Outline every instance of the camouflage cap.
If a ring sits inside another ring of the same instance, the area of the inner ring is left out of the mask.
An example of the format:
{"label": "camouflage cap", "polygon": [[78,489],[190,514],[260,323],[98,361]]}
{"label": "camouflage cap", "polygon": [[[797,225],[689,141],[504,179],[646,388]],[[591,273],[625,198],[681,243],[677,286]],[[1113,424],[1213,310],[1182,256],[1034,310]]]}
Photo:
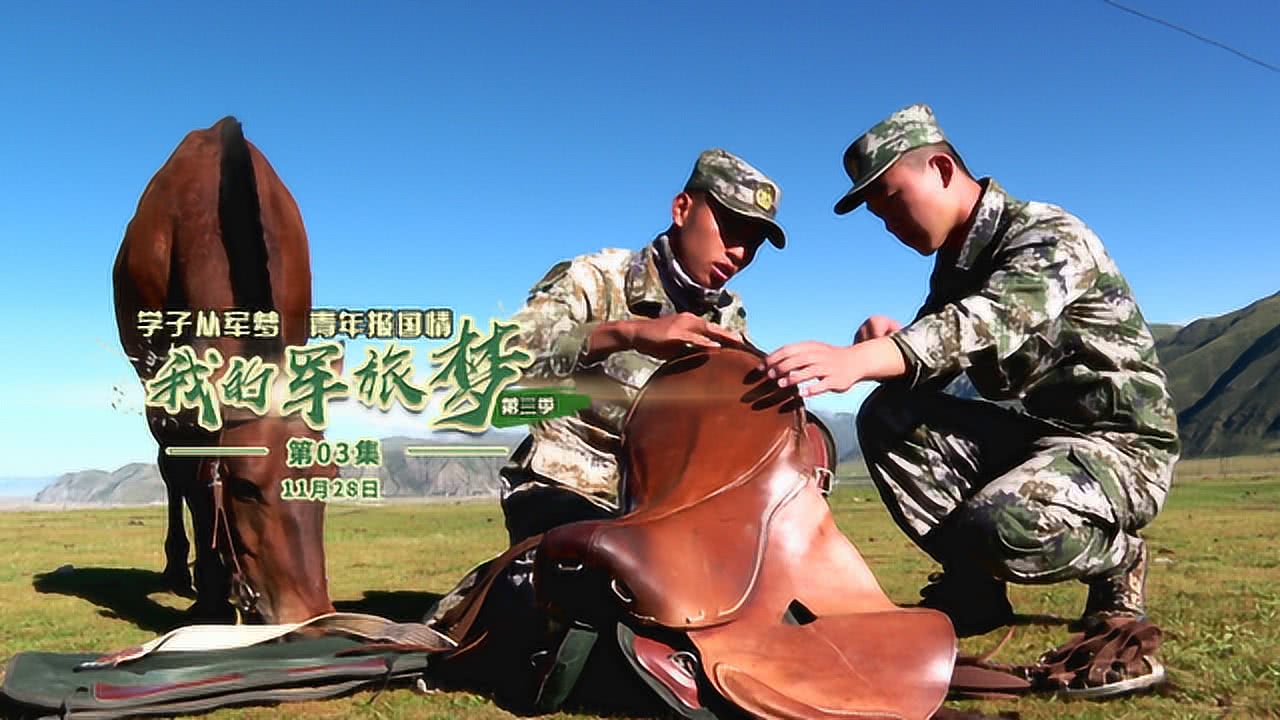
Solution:
{"label": "camouflage cap", "polygon": [[768,228],[765,236],[778,248],[785,247],[785,233],[775,219],[781,192],[777,184],[755,168],[736,156],[722,149],[710,149],[701,153],[685,186],[684,191],[707,191],[723,206],[740,215],[762,221]]}
{"label": "camouflage cap", "polygon": [[846,214],[857,208],[863,201],[862,194],[868,186],[888,169],[903,154],[917,147],[947,141],[935,118],[932,110],[928,105],[914,104],[896,112],[873,127],[854,141],[845,151],[843,162],[845,170],[854,185],[834,206],[835,214]]}

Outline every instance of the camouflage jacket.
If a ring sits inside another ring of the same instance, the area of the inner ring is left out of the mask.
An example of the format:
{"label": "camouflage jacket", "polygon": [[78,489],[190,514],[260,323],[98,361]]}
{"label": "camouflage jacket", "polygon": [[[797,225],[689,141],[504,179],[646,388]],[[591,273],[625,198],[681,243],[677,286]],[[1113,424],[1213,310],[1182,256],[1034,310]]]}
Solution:
{"label": "camouflage jacket", "polygon": [[[635,351],[621,351],[588,365],[580,361],[591,331],[602,322],[669,316],[678,312],[663,284],[652,243],[639,251],[609,249],[556,264],[531,290],[525,305],[510,319],[521,326],[513,342],[534,356],[534,363],[524,371],[520,385],[570,387],[591,398],[591,406],[571,416],[533,423],[527,440],[512,457],[503,474],[527,470],[568,487],[604,505],[616,508],[619,473],[620,437],[624,420],[639,391],[662,361]],[[716,306],[699,314],[707,321],[746,332],[746,313],[739,296],[725,289]]]}
{"label": "camouflage jacket", "polygon": [[1180,450],[1175,412],[1149,329],[1126,281],[1096,235],[1079,219],[1053,204],[1015,200],[995,181],[987,177],[971,231],[957,251],[940,250],[931,279],[929,295],[913,323],[892,336],[906,357],[910,385],[935,384],[940,388],[963,370],[983,397],[992,400],[1020,400],[1027,413],[1069,430],[1106,439],[1132,454],[1152,473],[1164,476]]}

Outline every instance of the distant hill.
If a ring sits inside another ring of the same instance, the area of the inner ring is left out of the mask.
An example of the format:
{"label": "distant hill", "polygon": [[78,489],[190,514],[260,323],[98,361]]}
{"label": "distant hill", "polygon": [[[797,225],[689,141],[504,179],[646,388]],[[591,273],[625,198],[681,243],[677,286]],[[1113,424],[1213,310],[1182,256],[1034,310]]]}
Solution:
{"label": "distant hill", "polygon": [[500,488],[499,470],[507,461],[507,455],[500,457],[408,457],[403,450],[408,446],[437,445],[478,445],[503,446],[513,449],[523,440],[524,432],[507,432],[491,431],[480,435],[452,434],[446,438],[427,440],[399,436],[381,439],[383,462],[374,472],[372,468],[343,467],[339,474],[343,477],[379,476],[383,497],[452,497],[497,496]]}
{"label": "distant hill", "polygon": [[1157,342],[1161,342],[1170,339],[1183,327],[1175,324],[1167,324],[1153,323],[1148,325]]}
{"label": "distant hill", "polygon": [[141,504],[166,501],[166,492],[162,478],[155,464],[132,463],[109,473],[101,470],[89,470],[64,474],[53,483],[36,494],[34,500],[38,503],[90,503],[113,504]]}
{"label": "distant hill", "polygon": [[838,462],[843,462],[860,457],[860,450],[857,442],[855,421],[857,413],[847,412],[836,412],[814,411],[832,433],[837,449]]}
{"label": "distant hill", "polygon": [[1154,326],[1159,356],[1169,378],[1169,387],[1177,409],[1185,456],[1223,455],[1280,451],[1280,292],[1234,312],[1195,321],[1182,328],[1174,326]]}

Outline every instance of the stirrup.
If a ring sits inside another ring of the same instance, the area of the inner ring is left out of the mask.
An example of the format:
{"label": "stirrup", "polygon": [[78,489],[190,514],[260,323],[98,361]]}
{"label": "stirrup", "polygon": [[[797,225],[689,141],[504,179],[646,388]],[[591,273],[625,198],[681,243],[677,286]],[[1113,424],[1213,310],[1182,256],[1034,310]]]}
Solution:
{"label": "stirrup", "polygon": [[1163,683],[1167,677],[1166,669],[1161,662],[1153,657],[1144,657],[1143,660],[1150,670],[1147,674],[1098,686],[1074,689],[1070,688],[1061,689],[1056,693],[1064,697],[1086,699],[1099,699],[1133,693],[1155,687]]}
{"label": "stirrup", "polygon": [[[1098,622],[1086,631],[1074,636],[1063,645],[1044,654],[1037,664],[1028,668],[1028,677],[1039,692],[1067,697],[1099,698],[1117,696],[1151,688],[1164,682],[1166,678],[1165,667],[1153,656],[1161,645],[1163,633],[1160,628],[1144,619],[1116,617]],[[1123,679],[1108,679],[1117,675]]]}

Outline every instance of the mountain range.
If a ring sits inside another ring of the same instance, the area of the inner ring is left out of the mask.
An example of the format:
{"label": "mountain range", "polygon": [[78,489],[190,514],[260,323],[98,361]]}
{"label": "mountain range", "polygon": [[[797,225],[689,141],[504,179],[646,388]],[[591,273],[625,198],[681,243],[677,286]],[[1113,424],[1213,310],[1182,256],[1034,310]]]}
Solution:
{"label": "mountain range", "polygon": [[1177,410],[1184,457],[1280,452],[1280,291],[1234,312],[1195,321],[1183,327],[1156,324],[1152,329],[1157,338],[1157,352],[1168,376],[1170,390]]}

